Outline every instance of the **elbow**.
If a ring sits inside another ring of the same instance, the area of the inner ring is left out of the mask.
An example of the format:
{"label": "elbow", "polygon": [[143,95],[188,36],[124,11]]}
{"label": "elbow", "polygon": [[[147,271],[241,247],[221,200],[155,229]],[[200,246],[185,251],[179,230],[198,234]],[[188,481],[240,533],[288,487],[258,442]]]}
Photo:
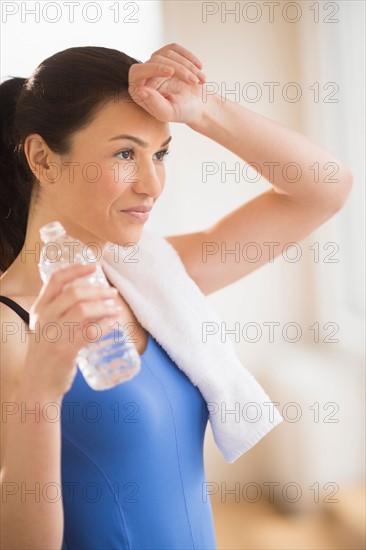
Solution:
{"label": "elbow", "polygon": [[343,208],[347,201],[352,189],[353,185],[354,177],[352,172],[346,167],[342,171],[342,176],[339,180],[339,188],[337,194],[333,197],[332,206],[332,211],[335,213],[339,211]]}

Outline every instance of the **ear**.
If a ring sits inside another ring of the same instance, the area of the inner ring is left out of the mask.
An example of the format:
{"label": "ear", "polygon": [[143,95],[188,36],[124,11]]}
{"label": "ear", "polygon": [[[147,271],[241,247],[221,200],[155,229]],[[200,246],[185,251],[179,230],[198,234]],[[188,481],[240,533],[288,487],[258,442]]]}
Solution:
{"label": "ear", "polygon": [[38,134],[32,134],[26,137],[24,144],[24,153],[30,168],[32,172],[40,183],[45,184],[55,183],[59,177],[61,168],[61,158],[50,149],[44,139]]}

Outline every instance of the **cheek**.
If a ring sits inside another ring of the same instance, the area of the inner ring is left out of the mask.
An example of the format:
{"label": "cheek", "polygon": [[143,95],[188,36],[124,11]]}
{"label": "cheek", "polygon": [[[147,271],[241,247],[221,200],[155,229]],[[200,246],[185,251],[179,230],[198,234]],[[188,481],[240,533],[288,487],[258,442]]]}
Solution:
{"label": "cheek", "polygon": [[80,195],[82,195],[87,203],[93,202],[95,208],[96,208],[114,200],[120,194],[123,189],[121,182],[117,178],[117,172],[112,165],[106,166],[99,165],[94,162],[85,166],[79,176]]}
{"label": "cheek", "polygon": [[133,161],[122,163],[115,163],[114,168],[114,181],[118,183],[121,189],[125,188],[132,185],[132,184],[137,182],[139,178],[139,171],[138,164]]}
{"label": "cheek", "polygon": [[156,165],[156,174],[159,180],[162,184],[165,184],[166,174],[166,166],[164,162],[163,162]]}
{"label": "cheek", "polygon": [[95,196],[100,196],[102,201],[111,203],[119,197],[130,184],[128,182],[130,170],[124,170],[119,163],[110,163],[109,165],[104,167],[100,172],[100,177],[98,181],[95,185]]}
{"label": "cheek", "polygon": [[165,186],[166,180],[166,174],[165,165],[158,173],[159,180],[161,184],[161,190],[162,192]]}

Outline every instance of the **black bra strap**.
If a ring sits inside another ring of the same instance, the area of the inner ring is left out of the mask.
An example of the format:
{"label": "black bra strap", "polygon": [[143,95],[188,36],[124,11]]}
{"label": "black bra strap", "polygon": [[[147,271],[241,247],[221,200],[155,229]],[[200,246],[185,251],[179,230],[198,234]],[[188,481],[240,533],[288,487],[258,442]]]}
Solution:
{"label": "black bra strap", "polygon": [[12,309],[23,319],[23,321],[29,325],[29,313],[23,308],[21,306],[11,299],[7,297],[3,296],[0,295],[0,302],[2,302],[9,306]]}

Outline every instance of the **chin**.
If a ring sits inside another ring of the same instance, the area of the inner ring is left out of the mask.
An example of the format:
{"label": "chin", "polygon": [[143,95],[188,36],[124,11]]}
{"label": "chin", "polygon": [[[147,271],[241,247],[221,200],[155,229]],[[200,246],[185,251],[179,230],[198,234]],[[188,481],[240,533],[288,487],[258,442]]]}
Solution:
{"label": "chin", "polygon": [[132,242],[137,244],[140,240],[142,236],[144,227],[141,224],[140,226],[136,226],[132,228],[129,228],[123,232],[119,232],[118,236],[117,238],[116,234],[114,239],[109,241],[110,242],[118,245],[123,247],[127,245],[131,245]]}

